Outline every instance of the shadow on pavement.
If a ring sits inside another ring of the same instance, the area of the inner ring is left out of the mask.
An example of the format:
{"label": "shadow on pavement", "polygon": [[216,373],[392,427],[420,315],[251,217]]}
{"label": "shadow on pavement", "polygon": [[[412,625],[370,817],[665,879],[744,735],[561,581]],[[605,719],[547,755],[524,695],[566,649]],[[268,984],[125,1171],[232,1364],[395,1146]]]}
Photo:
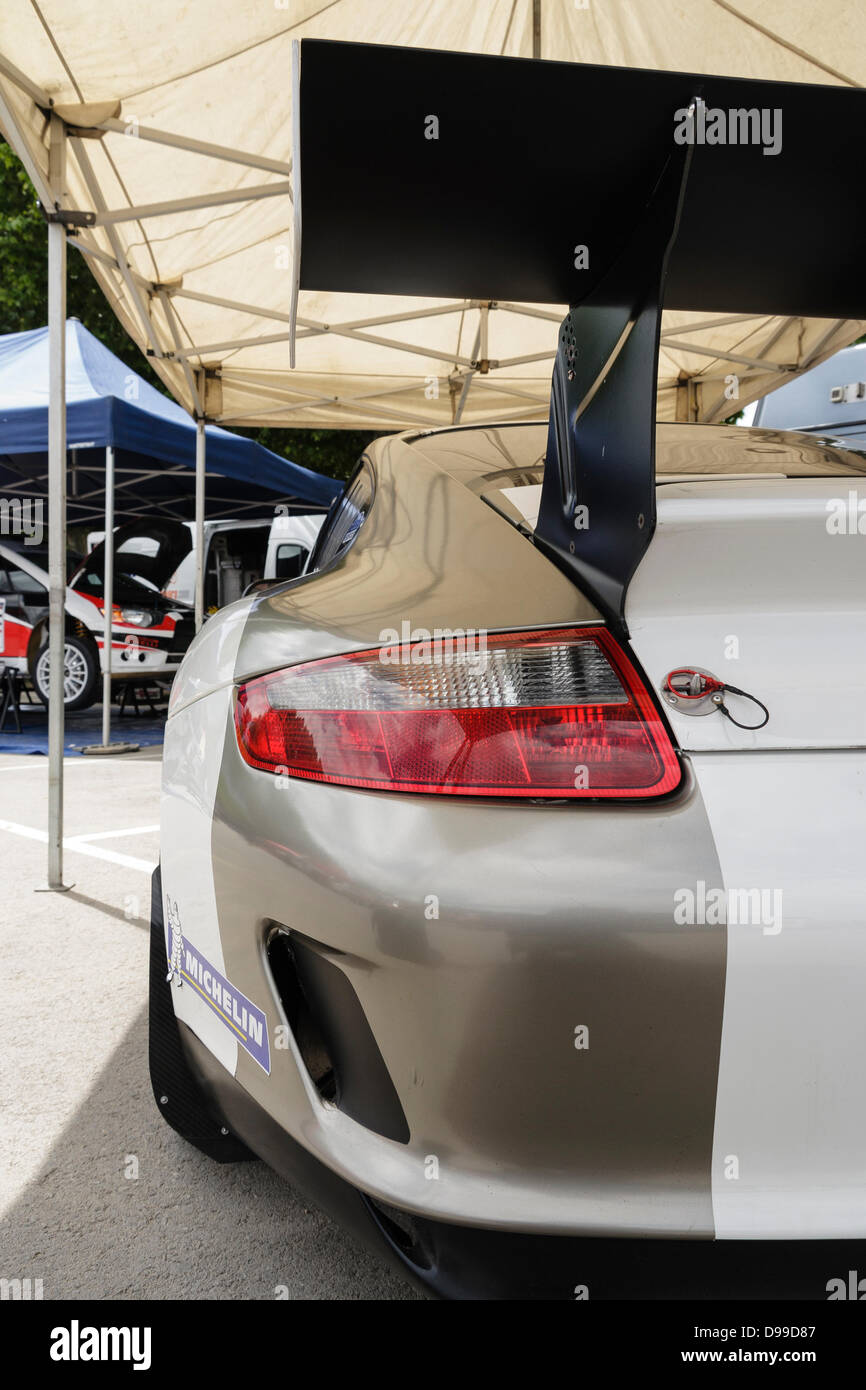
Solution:
{"label": "shadow on pavement", "polygon": [[3,1217],[0,1261],[4,1277],[43,1279],[44,1298],[141,1299],[274,1299],[283,1285],[291,1299],[414,1299],[419,1295],[355,1244],[323,1214],[305,1205],[292,1189],[263,1164],[217,1165],[191,1148],[163,1123],[153,1103],[148,1073],[146,1008],[142,1008],[74,1117],[46,1157],[38,1175]]}

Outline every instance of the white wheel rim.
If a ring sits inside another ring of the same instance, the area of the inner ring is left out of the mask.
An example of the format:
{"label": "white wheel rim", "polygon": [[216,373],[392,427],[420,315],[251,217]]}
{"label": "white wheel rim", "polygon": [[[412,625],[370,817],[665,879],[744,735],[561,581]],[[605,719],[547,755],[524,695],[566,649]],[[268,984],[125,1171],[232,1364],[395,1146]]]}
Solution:
{"label": "white wheel rim", "polygon": [[[88,672],[86,660],[78,648],[68,643],[64,645],[64,704],[68,704],[83,692],[87,684]],[[37,684],[47,699],[49,694],[50,672],[50,657],[47,648],[39,658],[36,671]]]}

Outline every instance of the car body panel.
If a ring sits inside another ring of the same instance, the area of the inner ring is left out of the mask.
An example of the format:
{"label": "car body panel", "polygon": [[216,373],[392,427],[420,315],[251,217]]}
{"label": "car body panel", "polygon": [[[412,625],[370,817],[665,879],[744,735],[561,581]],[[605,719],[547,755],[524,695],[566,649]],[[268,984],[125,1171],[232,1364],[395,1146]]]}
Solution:
{"label": "car body panel", "polygon": [[16,613],[7,611],[8,596],[3,594],[0,598],[0,658],[3,664],[15,670],[26,670],[27,649],[33,629],[30,623]]}
{"label": "car body panel", "polygon": [[251,596],[220,610],[218,623],[209,619],[194,638],[174,679],[170,700],[170,712],[175,715],[189,704],[212,692],[231,686],[234,678],[239,646],[254,600]]}
{"label": "car body panel", "polygon": [[[834,477],[856,479],[861,465],[835,450],[765,430],[660,428],[660,527],[633,584],[631,655],[655,692],[667,669],[686,662],[718,667],[720,638],[740,633],[739,685],[772,688],[770,734],[728,733],[722,716],[668,718],[682,752],[683,785],[667,799],[631,803],[531,803],[371,792],[258,772],[241,757],[232,716],[236,685],[265,671],[390,643],[390,630],[511,630],[598,622],[595,608],[534,546],[520,492],[537,487],[544,428],[508,427],[381,439],[369,451],[374,501],[352,545],[335,564],[223,610],[196,637],[176,681],[166,733],[162,879],[185,936],[266,1019],[272,1044],[267,1070],[245,1045],[227,1054],[226,1069],[259,1115],[341,1179],[395,1209],[459,1225],[576,1235],[749,1239],[866,1235],[862,1088],[844,1059],[862,1056],[866,1015],[856,1001],[865,947],[849,833],[862,840],[863,764],[858,747],[857,656],[838,653],[862,616],[859,558],[823,526]],[[347,982],[369,1025],[408,1124],[408,1142],[386,1137],[321,1094],[306,1066],[268,955],[274,931],[299,942]],[[764,932],[762,923],[676,916],[684,890],[718,898],[751,887],[783,891],[784,930]],[[819,735],[830,747],[800,746],[799,723],[821,711],[827,673],[802,658],[793,612],[804,611],[812,639],[846,688]],[[220,1022],[183,1002],[180,1015],[204,1045]],[[194,854],[186,866],[186,817],[195,815]],[[719,538],[702,552],[697,536],[716,526]],[[827,1059],[819,1054],[825,1029],[833,1039]],[[790,559],[814,543],[803,566]]]}
{"label": "car body panel", "polygon": [[[213,751],[221,748],[231,701],[230,689],[225,687],[175,716],[173,734],[164,751],[161,833],[163,845],[182,847],[176,856],[168,847],[167,857],[171,866],[165,900],[166,958],[171,960],[170,925],[180,920],[184,928],[191,918],[196,924],[189,937],[198,953],[225,977],[226,971],[212,863],[212,825],[221,759]],[[223,1024],[188,974],[182,986],[173,992],[176,1015],[199,1036],[222,1065],[234,1075],[237,1063],[238,1042],[232,1028]],[[178,917],[177,905],[182,903],[182,919]]]}
{"label": "car body panel", "polygon": [[[659,487],[657,535],[631,585],[625,610],[631,642],[657,691],[672,668],[697,665],[757,696],[771,710],[768,724],[752,734],[716,714],[696,718],[671,708],[667,713],[681,746],[690,750],[751,748],[866,747],[866,547],[857,532],[829,529],[837,515],[866,504],[866,479],[735,479],[670,483]],[[750,724],[761,720],[757,707],[733,696],[728,702],[737,719]]]}
{"label": "car body panel", "polygon": [[[656,474],[658,481],[672,476],[771,475],[794,477],[817,477],[864,476],[866,459],[833,441],[782,430],[658,422],[656,434]],[[544,466],[548,425],[514,423],[481,428],[471,425],[413,433],[399,437],[411,446],[414,456],[422,456],[438,468],[478,491],[510,469],[520,473]]]}
{"label": "car body panel", "polygon": [[[228,732],[213,826],[214,879],[227,978],[268,1013],[272,1032],[284,1019],[266,961],[263,941],[275,923],[312,940],[348,978],[359,997],[409,1122],[409,1145],[383,1139],[320,1100],[293,1051],[273,1050],[271,1077],[240,1051],[235,1077],[267,1111],[341,1176],[396,1206],[452,1220],[536,1230],[711,1235],[710,1159],[724,983],[725,931],[676,927],[670,910],[685,859],[712,884],[722,880],[699,794],[635,814],[623,806],[575,814],[574,808],[476,806],[467,822],[466,807],[431,798],[403,798],[259,776],[253,784]],[[654,870],[623,883],[621,847],[653,845]],[[589,1048],[576,1047],[576,1028],[589,1029]],[[438,1180],[425,1177],[425,1161],[437,1158]],[[539,884],[546,904],[539,916]]]}
{"label": "car body panel", "polygon": [[694,762],[727,890],[761,888],[765,895],[763,921],[727,922],[728,953],[713,1160],[713,1207],[717,1235],[726,1238],[866,1237],[866,1011],[862,1002],[866,973],[866,901],[862,846],[866,843],[866,753],[862,749],[788,752],[760,751],[695,755]]}
{"label": "car body panel", "polygon": [[371,511],[357,538],[339,565],[326,572],[308,575],[256,598],[243,632],[235,674],[237,680],[300,661],[383,645],[388,630],[399,630],[407,620],[414,629],[495,630],[598,620],[597,609],[481,500],[418,454],[400,436],[381,441],[373,461],[375,496]]}

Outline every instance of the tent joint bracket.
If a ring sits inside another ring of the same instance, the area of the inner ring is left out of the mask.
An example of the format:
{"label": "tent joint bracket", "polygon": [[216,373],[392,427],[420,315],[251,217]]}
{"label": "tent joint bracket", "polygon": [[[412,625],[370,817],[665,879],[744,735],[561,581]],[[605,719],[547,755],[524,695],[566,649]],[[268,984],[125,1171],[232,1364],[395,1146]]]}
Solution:
{"label": "tent joint bracket", "polygon": [[96,212],[71,209],[56,208],[50,209],[39,203],[40,209],[46,222],[50,224],[58,223],[69,228],[89,228],[94,226],[96,221]]}

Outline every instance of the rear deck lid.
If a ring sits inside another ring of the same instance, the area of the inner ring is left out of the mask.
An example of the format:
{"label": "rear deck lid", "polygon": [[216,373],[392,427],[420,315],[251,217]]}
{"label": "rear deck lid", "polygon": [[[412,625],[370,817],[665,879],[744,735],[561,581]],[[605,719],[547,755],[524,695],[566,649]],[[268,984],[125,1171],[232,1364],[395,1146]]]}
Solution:
{"label": "rear deck lid", "polygon": [[[866,478],[737,478],[671,482],[658,487],[658,529],[629,590],[626,613],[632,647],[657,693],[675,667],[699,667],[757,697],[769,708],[769,722],[756,733],[738,729],[716,709],[704,716],[686,715],[665,706],[680,746],[692,750],[725,750],[733,748],[866,748]],[[762,716],[757,706],[732,694],[724,699],[735,719],[756,724]]]}

